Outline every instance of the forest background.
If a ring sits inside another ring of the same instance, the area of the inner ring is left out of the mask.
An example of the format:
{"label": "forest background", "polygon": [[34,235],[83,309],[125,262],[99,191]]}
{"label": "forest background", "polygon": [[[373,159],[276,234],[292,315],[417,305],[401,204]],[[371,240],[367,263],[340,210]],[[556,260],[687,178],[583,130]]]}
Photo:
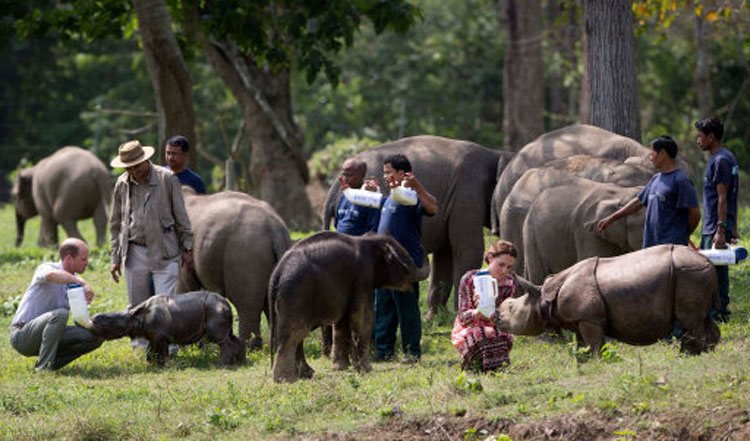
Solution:
{"label": "forest background", "polygon": [[[194,1],[102,1],[24,2],[0,0],[0,121],[0,201],[7,200],[13,170],[43,158],[64,145],[78,145],[93,151],[107,164],[122,142],[135,138],[147,145],[163,147],[166,111],[150,76],[148,41],[136,15],[143,3],[167,5],[171,18],[167,25],[173,32],[190,76],[190,98],[194,113],[193,166],[214,191],[223,185],[225,158],[235,158],[238,188],[267,200],[275,195],[262,191],[263,183],[262,169],[275,164],[289,172],[293,167],[257,148],[259,131],[247,124],[246,103],[211,61],[210,44],[221,37],[239,42],[245,36],[250,60],[270,72],[287,74],[291,122],[279,122],[289,128],[290,139],[271,148],[293,150],[303,184],[313,179],[328,181],[337,173],[338,158],[363,147],[412,135],[429,134],[469,140],[494,148],[516,149],[543,132],[574,123],[587,122],[586,83],[585,12],[591,1],[431,0],[369,2],[280,2],[302,19],[307,34],[328,32],[330,22],[339,28],[315,42],[289,37],[260,48],[250,35],[254,26],[270,35],[280,30],[274,19],[289,18],[268,2],[257,2],[267,15],[241,10],[236,2],[200,2],[202,27],[197,31],[185,12]],[[616,65],[608,74],[619,78],[634,69],[637,82],[636,131],[627,134],[644,143],[665,132],[675,137],[693,167],[694,181],[704,159],[695,145],[693,121],[710,114],[720,117],[726,124],[725,145],[736,154],[743,170],[750,168],[750,11],[747,1],[651,1],[598,3],[625,4],[635,47],[635,65]],[[540,114],[538,127],[523,135],[509,139],[520,123],[510,113],[534,100],[512,97],[514,75],[541,79],[541,101],[523,115]],[[541,61],[530,73],[511,70],[526,53],[539,48]],[[209,34],[212,19],[233,31],[232,35]],[[231,15],[218,16],[219,5],[236,7]],[[391,8],[373,15],[371,6],[379,4]],[[350,3],[349,12],[330,11]],[[329,9],[322,15],[310,4]],[[269,22],[253,21],[247,17],[264,17]],[[213,7],[211,18],[204,11]]]}

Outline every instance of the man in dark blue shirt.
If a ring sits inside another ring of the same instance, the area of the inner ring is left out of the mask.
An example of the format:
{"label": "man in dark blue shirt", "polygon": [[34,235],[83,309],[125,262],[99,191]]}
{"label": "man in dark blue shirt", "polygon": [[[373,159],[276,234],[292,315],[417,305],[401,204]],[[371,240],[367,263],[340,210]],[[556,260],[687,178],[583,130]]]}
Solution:
{"label": "man in dark blue shirt", "polygon": [[187,139],[183,136],[178,135],[171,138],[166,142],[165,154],[167,166],[175,174],[182,185],[190,186],[199,194],[206,194],[206,189],[205,184],[199,176],[186,166],[189,156],[189,144]]}
{"label": "man in dark blue shirt", "polygon": [[[724,132],[724,127],[720,120],[712,117],[697,121],[695,125],[697,132],[697,142],[702,151],[707,151],[710,155],[704,176],[703,191],[703,219],[701,249],[709,249],[713,247],[720,249],[726,248],[727,244],[737,237],[738,164],[733,154],[722,146],[721,142]],[[717,321],[728,321],[730,313],[728,308],[729,300],[729,278],[727,266],[716,266],[719,288],[720,310],[712,310],[712,314]]]}
{"label": "man in dark blue shirt", "polygon": [[[339,203],[334,221],[334,228],[339,232],[354,236],[359,236],[371,231],[377,231],[380,215],[380,210],[376,208],[359,205],[354,204],[344,196],[342,196]],[[347,188],[359,189],[364,183],[366,174],[367,166],[362,160],[351,158],[346,160],[342,166],[342,171],[339,177],[339,181],[342,193]]]}
{"label": "man in dark blue shirt", "polygon": [[662,135],[651,142],[650,147],[651,151],[650,158],[653,164],[659,171],[639,193],[636,197],[618,210],[598,222],[597,231],[604,231],[613,221],[634,213],[647,206],[642,247],[646,248],[655,245],[671,243],[685,245],[690,245],[690,236],[697,226],[700,220],[697,196],[692,183],[686,173],[677,166],[676,159],[678,148],[677,144],[670,136]]}
{"label": "man in dark blue shirt", "polygon": [[[426,190],[413,174],[409,160],[403,154],[395,154],[385,158],[383,167],[384,179],[391,189],[400,186],[403,182],[405,186],[414,190],[418,198],[417,204],[411,206],[399,204],[390,196],[383,202],[377,233],[391,234],[409,253],[417,267],[421,267],[423,263],[423,254],[420,242],[423,215],[431,216],[439,212],[436,198]],[[375,294],[375,313],[374,336],[376,352],[374,360],[379,361],[393,358],[397,327],[401,326],[401,339],[406,362],[417,362],[421,356],[421,317],[418,304],[419,292],[418,283],[413,283],[411,291],[401,291],[386,289],[376,289]],[[367,190],[377,190],[378,184],[374,179],[367,182],[366,186]]]}

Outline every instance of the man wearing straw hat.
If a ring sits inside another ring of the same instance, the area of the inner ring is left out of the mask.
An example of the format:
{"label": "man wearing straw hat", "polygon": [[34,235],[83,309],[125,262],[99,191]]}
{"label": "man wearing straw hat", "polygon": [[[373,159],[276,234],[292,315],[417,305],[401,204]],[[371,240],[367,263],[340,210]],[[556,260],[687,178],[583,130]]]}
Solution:
{"label": "man wearing straw hat", "polygon": [[[140,145],[139,141],[133,140],[120,145],[117,156],[110,163],[113,168],[125,168],[125,172],[116,181],[110,222],[111,242],[111,274],[116,283],[124,271],[127,288],[129,306],[135,306],[148,298],[150,293],[149,277],[153,277],[154,293],[173,295],[178,277],[180,256],[184,266],[192,266],[193,237],[181,190],[181,184],[175,175],[167,169],[153,164],[148,160],[154,153],[154,147]],[[133,340],[133,347],[145,346],[147,341]]]}

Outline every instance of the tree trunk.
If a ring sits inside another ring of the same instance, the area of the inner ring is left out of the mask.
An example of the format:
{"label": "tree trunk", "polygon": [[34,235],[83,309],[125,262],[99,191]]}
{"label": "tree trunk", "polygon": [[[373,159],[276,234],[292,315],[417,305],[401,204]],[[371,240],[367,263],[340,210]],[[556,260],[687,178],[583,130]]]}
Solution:
{"label": "tree trunk", "polygon": [[640,142],[641,138],[637,94],[635,44],[633,31],[632,0],[585,0],[584,16],[586,40],[586,51],[589,94],[589,114],[588,123],[634,139]]}
{"label": "tree trunk", "polygon": [[[547,82],[549,89],[549,117],[548,128],[553,129],[572,124],[576,121],[578,96],[573,87],[565,85],[566,75],[577,66],[577,59],[575,45],[581,34],[580,26],[576,24],[575,4],[571,5],[567,0],[550,0],[548,6],[548,33],[547,38],[550,55],[547,59],[556,60],[549,67],[549,78]],[[557,23],[561,14],[567,14],[567,20],[561,23]]]}
{"label": "tree trunk", "polygon": [[701,17],[696,15],[694,18],[694,34],[696,49],[696,66],[694,74],[694,84],[697,95],[699,115],[700,119],[712,116],[713,108],[709,68],[709,54],[707,44],[707,27],[710,25]]}
{"label": "tree trunk", "polygon": [[508,45],[505,56],[503,85],[504,107],[504,120],[503,125],[505,145],[507,149],[516,151],[543,133],[544,87],[542,54],[541,50],[542,28],[541,0],[504,0],[504,14],[508,36]]}
{"label": "tree trunk", "polygon": [[[133,0],[147,66],[154,90],[158,113],[159,142],[157,148],[159,163],[164,163],[163,145],[170,136],[183,135],[193,144],[197,142],[195,128],[195,116],[192,101],[192,82],[188,68],[172,29],[171,18],[165,0]],[[195,168],[197,161],[196,150],[191,148],[189,166]]]}
{"label": "tree trunk", "polygon": [[309,174],[302,152],[303,138],[292,117],[289,70],[280,69],[273,72],[265,67],[259,67],[254,59],[241,51],[230,41],[209,40],[199,27],[195,26],[196,34],[213,68],[233,93],[241,107],[251,148],[250,157],[250,172],[254,186],[260,198],[268,202],[281,216],[291,229],[315,229],[321,222],[316,220],[305,189]]}

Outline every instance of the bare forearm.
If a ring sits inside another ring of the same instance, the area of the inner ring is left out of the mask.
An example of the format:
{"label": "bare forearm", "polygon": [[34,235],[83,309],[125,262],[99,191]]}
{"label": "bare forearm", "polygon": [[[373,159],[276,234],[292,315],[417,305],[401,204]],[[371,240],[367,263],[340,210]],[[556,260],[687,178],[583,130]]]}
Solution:
{"label": "bare forearm", "polygon": [[46,275],[45,280],[52,283],[61,284],[88,284],[85,280],[78,276],[67,272],[63,270],[52,270]]}

